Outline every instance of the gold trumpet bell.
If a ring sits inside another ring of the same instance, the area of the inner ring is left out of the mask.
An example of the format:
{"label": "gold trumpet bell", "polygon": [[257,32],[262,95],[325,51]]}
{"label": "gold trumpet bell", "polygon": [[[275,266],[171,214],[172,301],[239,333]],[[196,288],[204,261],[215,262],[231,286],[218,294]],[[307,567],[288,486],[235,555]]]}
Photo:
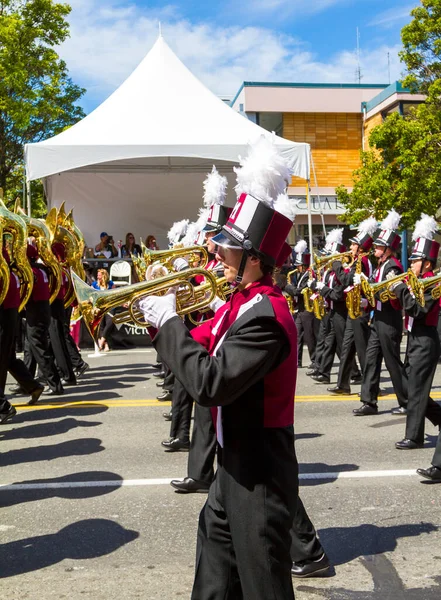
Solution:
{"label": "gold trumpet bell", "polygon": [[[83,281],[71,269],[71,275],[75,293],[82,316],[88,330],[95,342],[98,340],[99,328],[103,316],[111,309],[128,304],[128,311],[120,313],[113,319],[115,323],[122,323],[133,321],[137,324],[144,327],[147,325],[141,312],[137,307],[137,301],[149,295],[160,295],[165,293],[171,288],[177,287],[177,314],[183,315],[206,308],[216,296],[217,290],[217,281],[214,274],[202,268],[192,268],[179,273],[172,273],[164,277],[150,281],[145,281],[115,289],[107,290],[97,290],[92,288]],[[205,277],[206,282],[203,297],[198,291],[198,287],[192,285],[190,279],[199,275]]]}

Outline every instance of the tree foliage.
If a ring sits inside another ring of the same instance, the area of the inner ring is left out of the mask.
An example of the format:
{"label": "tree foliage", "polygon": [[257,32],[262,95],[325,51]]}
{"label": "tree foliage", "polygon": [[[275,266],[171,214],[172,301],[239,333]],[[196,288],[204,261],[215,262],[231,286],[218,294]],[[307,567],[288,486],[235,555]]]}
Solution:
{"label": "tree foliage", "polygon": [[16,177],[23,165],[23,144],[39,141],[57,134],[84,116],[82,109],[76,104],[85,91],[73,83],[69,76],[66,64],[58,55],[55,49],[69,36],[69,26],[66,19],[71,9],[67,4],[57,3],[52,0],[0,0],[0,185],[5,193],[6,200],[11,202],[20,190]]}
{"label": "tree foliage", "polygon": [[402,223],[406,227],[411,227],[423,212],[435,215],[440,210],[441,202],[441,0],[421,0],[421,5],[411,11],[412,21],[402,29],[403,50],[399,54],[408,72],[403,82],[413,93],[421,93],[427,95],[427,101],[412,108],[404,117],[397,113],[390,114],[381,125],[372,130],[369,140],[371,150],[361,153],[361,167],[354,172],[354,187],[351,193],[342,186],[337,189],[338,200],[348,209],[343,220],[356,224],[371,214],[381,220],[393,206],[403,217]]}

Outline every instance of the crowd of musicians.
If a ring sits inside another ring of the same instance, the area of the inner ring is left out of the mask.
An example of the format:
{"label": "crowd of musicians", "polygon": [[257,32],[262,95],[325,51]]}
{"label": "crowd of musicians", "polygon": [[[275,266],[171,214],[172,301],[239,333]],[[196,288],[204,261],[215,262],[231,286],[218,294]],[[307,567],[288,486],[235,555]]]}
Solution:
{"label": "crowd of musicians", "polygon": [[[339,359],[338,379],[330,394],[351,394],[351,384],[361,383],[360,405],[352,411],[355,417],[377,415],[383,359],[399,403],[391,414],[406,415],[405,436],[395,447],[409,450],[423,446],[425,418],[441,428],[441,407],[429,396],[441,348],[437,332],[441,277],[434,274],[440,245],[433,239],[438,227],[434,218],[423,214],[415,227],[409,273],[405,273],[396,255],[400,244],[398,213],[391,211],[380,225],[372,217],[360,224],[347,252],[342,242],[342,228],[329,232],[325,247],[313,255],[301,239],[293,249],[285,242],[296,216],[285,190],[293,171],[269,139],[261,137],[236,171],[238,201],[232,209],[225,206],[227,180],[213,169],[205,181],[204,205],[196,222],[180,221],[169,230],[170,250],[133,258],[144,282],[115,291],[91,293],[81,272],[82,236],[65,210],[50,212],[42,230],[42,222],[0,207],[3,241],[0,302],[0,421],[7,422],[16,412],[4,394],[7,371],[17,380],[16,391],[30,396],[29,404],[37,403],[42,393],[59,394],[87,369],[68,331],[74,293],[90,333],[96,340],[100,321],[113,305],[124,304],[127,310],[118,319],[144,319],[158,354],[158,400],[172,400],[172,408],[163,415],[170,424],[170,437],[161,443],[167,452],[188,451],[187,477],[170,483],[178,493],[209,493],[199,521],[193,600],[230,598],[293,599],[292,577],[327,575],[332,567],[298,494],[298,467],[294,445],[294,402],[297,367],[301,366],[304,343],[311,359],[307,374],[316,382],[328,385],[336,353]],[[417,470],[424,477],[441,483],[441,433],[430,468]],[[26,340],[24,362],[15,356],[19,314],[26,309]],[[404,317],[407,345],[404,362],[400,356]],[[36,243],[25,245],[31,235]]]}

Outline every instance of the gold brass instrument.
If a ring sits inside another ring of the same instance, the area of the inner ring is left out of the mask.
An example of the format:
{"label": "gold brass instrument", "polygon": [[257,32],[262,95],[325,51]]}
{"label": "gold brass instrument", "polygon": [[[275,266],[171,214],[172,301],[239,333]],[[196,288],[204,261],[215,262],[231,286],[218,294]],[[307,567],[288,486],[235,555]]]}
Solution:
{"label": "gold brass instrument", "polygon": [[363,292],[371,306],[374,307],[376,302],[375,295],[379,293],[379,299],[382,303],[396,298],[396,297],[390,288],[396,283],[405,281],[417,300],[421,306],[425,306],[424,289],[422,283],[416,276],[410,268],[409,270],[394,277],[380,282],[371,284],[368,280],[363,278],[361,283]]}
{"label": "gold brass instrument", "polygon": [[2,223],[3,234],[10,234],[12,238],[10,250],[11,262],[12,269],[20,281],[20,305],[18,310],[22,311],[29,299],[32,292],[34,277],[32,269],[27,257],[27,228],[25,223],[21,217],[12,212],[7,209],[2,200],[0,200],[0,220]]}
{"label": "gold brass instrument", "polygon": [[145,279],[146,271],[149,266],[155,262],[159,262],[171,272],[175,271],[173,264],[177,258],[185,258],[190,264],[198,260],[199,262],[198,268],[203,268],[208,264],[209,258],[206,246],[198,246],[198,245],[154,251],[147,249],[145,245],[141,242],[142,256],[138,257],[132,256],[133,263],[139,279],[141,281]]}
{"label": "gold brass instrument", "polygon": [[[360,317],[363,312],[361,308],[361,284],[355,284],[353,288],[346,293],[346,305],[348,310],[348,314],[351,319],[356,319]],[[362,259],[364,255],[359,254],[357,258],[357,262],[355,268],[355,274],[361,275],[362,271]]]}
{"label": "gold brass instrument", "polygon": [[420,279],[419,282],[425,292],[428,289],[433,286],[435,286],[431,293],[432,298],[435,300],[439,300],[441,297],[441,286],[437,284],[441,283],[441,273],[428,278]]}
{"label": "gold brass instrument", "polygon": [[317,268],[317,269],[326,267],[330,263],[336,261],[340,261],[347,264],[347,266],[351,266],[354,260],[351,250],[346,252],[342,253],[331,254],[333,255],[319,256],[314,253],[314,264]]}
{"label": "gold brass instrument", "polygon": [[[305,310],[308,312],[312,313],[314,308],[311,299],[313,292],[309,286],[307,286],[301,291],[304,301]],[[311,267],[307,270],[309,271],[308,282],[311,282],[313,279],[313,271]]]}
{"label": "gold brass instrument", "polygon": [[[143,314],[137,306],[137,302],[144,297],[150,295],[160,295],[165,293],[172,287],[178,287],[176,300],[177,314],[182,315],[206,308],[216,296],[218,286],[217,279],[211,271],[200,268],[193,268],[177,273],[172,273],[164,277],[150,281],[144,281],[111,290],[97,290],[89,286],[84,282],[71,270],[71,275],[75,292],[83,319],[93,339],[97,341],[101,321],[105,313],[114,308],[127,304],[130,320],[143,327],[147,325],[143,318]],[[189,280],[197,275],[205,277],[205,291],[198,296],[198,302],[194,301],[199,286],[194,287]]]}
{"label": "gold brass instrument", "polygon": [[52,303],[58,295],[62,281],[61,267],[51,248],[50,237],[50,230],[42,220],[27,216],[27,215],[20,205],[20,200],[16,200],[14,212],[22,218],[27,227],[27,235],[35,237],[36,245],[40,259],[42,260],[47,269],[50,291],[50,297],[49,302]]}
{"label": "gold brass instrument", "polygon": [[81,231],[75,223],[73,216],[73,208],[69,213],[64,220],[64,227],[76,238],[77,244],[77,250],[75,256],[73,257],[73,261],[75,264],[74,271],[84,280],[86,279],[86,275],[84,269],[82,261],[84,254],[85,245],[85,241]]}
{"label": "gold brass instrument", "polygon": [[[8,292],[10,281],[10,273],[9,266],[1,251],[0,256],[0,306],[2,305]],[[0,236],[3,241],[3,223],[0,219]]]}

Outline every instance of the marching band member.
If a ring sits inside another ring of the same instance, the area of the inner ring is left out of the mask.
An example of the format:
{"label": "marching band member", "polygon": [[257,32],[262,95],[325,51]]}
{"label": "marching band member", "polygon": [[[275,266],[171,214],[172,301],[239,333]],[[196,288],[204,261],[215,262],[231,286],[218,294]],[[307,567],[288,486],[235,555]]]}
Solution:
{"label": "marching band member", "polygon": [[294,266],[298,272],[293,276],[295,281],[286,284],[284,291],[292,297],[296,304],[296,308],[295,321],[297,329],[299,354],[298,357],[298,365],[300,366],[302,362],[302,357],[300,354],[302,346],[302,340],[304,339],[308,349],[311,364],[315,362],[316,340],[314,325],[314,314],[306,310],[305,305],[303,292],[307,287],[309,276],[309,269],[311,256],[307,248],[307,244],[305,240],[299,240],[295,246],[293,251],[294,257]]}
{"label": "marching band member", "polygon": [[[424,426],[426,417],[436,426],[441,426],[441,406],[432,400],[430,392],[440,352],[440,344],[437,332],[437,326],[439,310],[439,300],[432,298],[430,287],[424,294],[425,302],[423,307],[408,288],[405,282],[398,282],[391,287],[391,291],[395,294],[404,310],[407,333],[407,346],[405,366],[407,376],[408,396],[405,438],[395,444],[397,449],[414,449],[422,447],[424,442]],[[413,238],[415,245],[409,259],[413,273],[423,281],[432,276],[438,255],[440,244],[432,239],[438,228],[436,220],[422,213],[420,220],[416,223]]]}
{"label": "marching band member", "polygon": [[[363,373],[366,357],[366,349],[370,333],[368,304],[366,300],[362,301],[364,308],[363,313],[357,319],[351,318],[348,311],[343,341],[337,382],[336,386],[328,389],[331,393],[340,394],[351,394],[350,383],[362,383],[357,379],[351,377],[356,353]],[[332,268],[345,288],[345,293],[350,292],[354,286],[354,279],[359,261],[361,261],[361,271],[366,277],[371,278],[373,270],[372,265],[367,255],[372,247],[373,241],[372,236],[377,228],[377,220],[371,217],[360,223],[356,236],[350,239],[350,248],[353,258],[353,262],[349,271],[345,270],[341,261],[333,261]]]}
{"label": "marching band member", "polygon": [[[176,299],[174,294],[143,299],[140,304],[147,321],[158,328],[153,344],[169,363],[176,376],[198,404],[212,408],[218,442],[218,469],[200,518],[195,580],[192,595],[193,600],[231,598],[260,600],[293,599],[290,550],[290,531],[295,513],[298,490],[298,468],[294,448],[293,415],[297,359],[296,330],[285,299],[272,282],[271,271],[292,225],[292,220],[277,210],[274,197],[290,179],[292,173],[263,135],[237,173],[241,193],[227,223],[214,241],[218,246],[217,259],[221,261],[228,281],[236,283],[237,289],[228,302],[216,312],[214,319],[201,325],[190,333],[176,314]],[[254,180],[245,185],[246,172],[254,174]],[[267,163],[271,158],[273,165],[269,171]],[[282,173],[275,182],[274,172]]]}
{"label": "marching band member", "polygon": [[[401,307],[398,300],[392,300],[382,303],[378,298],[374,310],[373,325],[366,352],[366,358],[360,397],[361,406],[353,410],[354,416],[363,416],[377,414],[381,366],[383,357],[392,380],[393,387],[398,399],[399,407],[391,410],[392,414],[406,414],[407,398],[406,380],[403,374],[403,363],[400,356],[400,347],[402,336],[402,322]],[[403,267],[395,256],[395,252],[400,244],[401,238],[396,231],[402,217],[393,209],[382,223],[380,235],[374,241],[374,252],[377,259],[377,267],[373,276],[375,282],[381,282],[403,272]],[[354,284],[360,284],[361,276],[354,275]]]}

